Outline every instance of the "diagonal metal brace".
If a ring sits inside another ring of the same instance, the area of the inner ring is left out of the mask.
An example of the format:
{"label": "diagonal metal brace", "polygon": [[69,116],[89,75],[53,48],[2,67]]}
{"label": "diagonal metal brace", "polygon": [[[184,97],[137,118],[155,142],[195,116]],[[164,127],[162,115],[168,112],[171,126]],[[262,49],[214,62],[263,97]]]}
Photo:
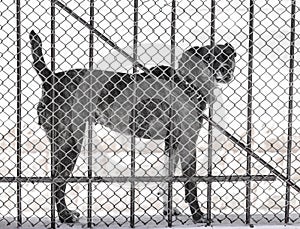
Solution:
{"label": "diagonal metal brace", "polygon": [[[243,150],[244,150],[264,166],[272,173],[284,182],[285,182],[295,190],[300,193],[300,187],[294,182],[290,179],[286,177],[258,155],[250,148],[243,142],[235,137],[223,128],[218,124],[212,120],[207,117],[204,113],[203,118],[211,124],[232,141],[235,145],[239,146]],[[151,74],[150,70],[140,63],[134,60],[134,58],[122,49],[115,43],[96,29],[89,23],[76,14],[76,13],[64,4],[59,1],[55,1],[55,4],[64,10],[81,23],[88,28],[100,38],[125,57],[146,73]]]}
{"label": "diagonal metal brace", "polygon": [[250,148],[244,143],[240,140],[239,140],[223,128],[218,124],[212,120],[208,118],[205,114],[203,114],[203,118],[209,122],[222,133],[228,138],[235,144],[248,153],[259,162],[268,169],[270,170],[270,172],[274,174],[289,185],[294,188],[297,192],[300,192],[300,187],[294,182],[289,179],[277,170],[267,162],[258,155]]}

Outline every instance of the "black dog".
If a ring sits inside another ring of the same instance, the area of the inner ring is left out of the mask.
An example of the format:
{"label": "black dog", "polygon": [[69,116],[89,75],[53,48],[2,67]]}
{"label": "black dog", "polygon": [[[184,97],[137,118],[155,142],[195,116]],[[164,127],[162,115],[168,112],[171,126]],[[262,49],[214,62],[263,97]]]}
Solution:
{"label": "black dog", "polygon": [[[231,44],[199,47],[194,47],[184,52],[179,61],[179,68],[175,70],[166,66],[158,66],[150,69],[151,74],[143,73],[133,75],[124,73],[95,70],[91,72],[86,69],[74,69],[67,71],[55,73],[48,69],[43,58],[41,39],[32,31],[30,36],[34,66],[43,83],[43,95],[38,105],[39,124],[43,126],[49,139],[54,145],[54,166],[53,177],[67,179],[71,174],[81,149],[88,116],[92,115],[95,121],[121,133],[125,133],[144,138],[153,139],[164,139],[166,153],[172,146],[176,155],[173,168],[180,158],[183,176],[192,178],[196,173],[196,142],[202,123],[201,113],[205,110],[206,104],[214,99],[212,91],[217,82],[226,83],[230,82],[233,77],[235,52]],[[55,197],[59,219],[63,222],[72,223],[78,221],[79,213],[68,209],[65,200],[65,194],[66,182],[55,183]],[[189,204],[194,222],[205,222],[197,198],[197,187],[195,182],[187,181],[184,183],[186,192],[185,199]],[[93,84],[88,85],[86,79],[92,77]],[[133,84],[135,89],[136,100],[133,99]],[[170,136],[173,140],[174,145],[169,145]]]}

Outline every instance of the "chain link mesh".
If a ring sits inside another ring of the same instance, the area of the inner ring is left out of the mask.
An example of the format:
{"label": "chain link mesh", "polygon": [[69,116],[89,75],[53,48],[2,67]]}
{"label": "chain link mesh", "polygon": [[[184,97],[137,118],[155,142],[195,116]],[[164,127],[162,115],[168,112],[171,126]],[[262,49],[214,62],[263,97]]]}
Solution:
{"label": "chain link mesh", "polygon": [[[1,63],[0,176],[0,228],[11,225],[55,227],[63,222],[102,226],[164,226],[193,225],[197,223],[215,224],[274,223],[299,223],[299,127],[299,44],[299,21],[294,20],[300,12],[296,1],[173,1],[169,0],[147,1],[110,0],[104,1],[19,1],[7,0],[1,2]],[[230,71],[235,59],[234,78],[231,82],[225,73]],[[225,82],[216,86],[217,81]],[[203,126],[199,126],[204,116]]]}

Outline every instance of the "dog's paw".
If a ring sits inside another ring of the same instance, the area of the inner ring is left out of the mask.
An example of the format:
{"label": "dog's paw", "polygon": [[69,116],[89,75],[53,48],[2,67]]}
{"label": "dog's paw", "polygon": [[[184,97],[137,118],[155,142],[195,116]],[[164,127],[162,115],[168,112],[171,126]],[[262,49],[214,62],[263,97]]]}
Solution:
{"label": "dog's paw", "polygon": [[63,212],[59,213],[59,218],[61,223],[74,223],[78,222],[80,215],[80,213],[75,211],[69,210],[64,210]]}
{"label": "dog's paw", "polygon": [[207,215],[202,213],[197,213],[193,215],[192,218],[194,223],[197,224],[208,224],[209,222],[207,218]]}
{"label": "dog's paw", "polygon": [[[172,210],[172,215],[175,216],[181,215],[181,213],[175,206]],[[163,212],[163,216],[164,214],[166,217],[168,210],[167,208],[164,208]]]}

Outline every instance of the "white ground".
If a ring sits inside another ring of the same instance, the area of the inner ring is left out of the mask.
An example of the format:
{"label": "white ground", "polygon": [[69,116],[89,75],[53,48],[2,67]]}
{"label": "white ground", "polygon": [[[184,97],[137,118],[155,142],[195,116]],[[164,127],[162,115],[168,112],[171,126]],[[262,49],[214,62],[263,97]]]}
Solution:
{"label": "white ground", "polygon": [[[189,227],[185,226],[177,227],[172,227],[175,228],[183,228],[196,229],[200,228],[211,229],[247,229],[251,228],[260,229],[299,229],[300,227],[300,225],[271,225],[273,226],[267,225],[255,225],[254,227],[246,226],[235,226],[233,225],[223,226],[217,225],[219,226],[205,226]],[[69,228],[80,229],[83,227],[81,226],[75,226],[71,227],[67,226],[61,226],[58,228],[62,229]],[[150,228],[161,229],[167,229],[170,227],[152,227]],[[149,228],[146,226],[142,226],[138,228]],[[96,229],[102,227],[93,227]],[[22,228],[26,229],[28,227],[22,227]],[[109,227],[113,229],[115,227]],[[122,227],[125,229],[126,229],[126,227]],[[38,228],[40,227],[35,227]],[[130,228],[129,226],[128,229]]]}

